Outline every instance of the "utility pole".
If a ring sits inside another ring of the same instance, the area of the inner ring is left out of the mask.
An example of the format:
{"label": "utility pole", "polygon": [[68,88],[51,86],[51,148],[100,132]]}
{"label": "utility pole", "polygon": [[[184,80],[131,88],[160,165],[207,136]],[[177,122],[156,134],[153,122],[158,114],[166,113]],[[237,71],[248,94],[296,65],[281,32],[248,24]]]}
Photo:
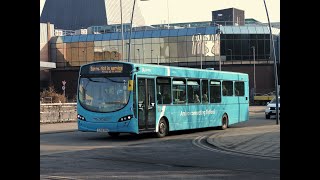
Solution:
{"label": "utility pole", "polygon": [[253,58],[254,62],[253,60],[253,65],[254,69],[253,67],[254,71],[254,78],[253,76],[254,82],[254,90],[253,94],[255,95],[256,91],[256,81],[255,76],[256,78],[255,71],[255,48],[256,47],[252,46],[253,50]]}
{"label": "utility pole", "polygon": [[121,12],[120,10],[121,18],[121,29],[122,43],[122,61],[124,61],[124,33],[123,30],[124,32],[123,23],[122,6],[122,0],[120,0],[120,8]]}
{"label": "utility pole", "polygon": [[274,63],[274,71],[275,85],[276,101],[276,124],[279,124],[279,112],[278,108],[279,104],[278,105],[279,100],[278,93],[278,81],[277,68],[276,57],[273,38],[271,25],[268,12],[265,0],[263,0],[264,2],[266,13],[268,21],[270,34],[272,46],[272,53],[271,57],[273,57]]}

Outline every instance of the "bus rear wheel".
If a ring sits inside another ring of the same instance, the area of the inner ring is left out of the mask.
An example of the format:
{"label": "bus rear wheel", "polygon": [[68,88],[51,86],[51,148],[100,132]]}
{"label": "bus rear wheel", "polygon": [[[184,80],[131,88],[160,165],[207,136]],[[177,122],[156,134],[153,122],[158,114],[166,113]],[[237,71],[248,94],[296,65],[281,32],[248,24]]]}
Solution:
{"label": "bus rear wheel", "polygon": [[168,133],[168,126],[166,120],[162,118],[159,123],[158,132],[156,132],[157,137],[160,138],[165,137]]}
{"label": "bus rear wheel", "polygon": [[218,128],[222,130],[223,130],[227,129],[228,125],[228,117],[225,113],[222,117],[222,121],[221,119],[222,123],[222,125]]}
{"label": "bus rear wheel", "polygon": [[118,132],[108,132],[109,136],[113,137],[117,137],[121,134]]}

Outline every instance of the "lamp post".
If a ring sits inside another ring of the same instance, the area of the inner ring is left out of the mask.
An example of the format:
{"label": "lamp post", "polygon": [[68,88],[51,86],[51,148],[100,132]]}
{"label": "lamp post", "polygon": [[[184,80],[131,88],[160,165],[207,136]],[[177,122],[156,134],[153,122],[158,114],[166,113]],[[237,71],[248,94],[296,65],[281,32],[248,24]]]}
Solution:
{"label": "lamp post", "polygon": [[279,109],[278,105],[279,101],[278,92],[278,82],[277,67],[275,51],[273,38],[271,26],[269,17],[267,8],[265,0],[263,0],[264,2],[264,4],[265,8],[268,21],[268,23],[270,34],[272,46],[272,48],[271,48],[273,53],[272,52],[271,58],[273,54],[274,65],[274,71],[275,85],[276,101],[276,124],[279,124],[279,114],[278,107]]}
{"label": "lamp post", "polygon": [[153,63],[153,55],[152,57],[153,53],[153,49],[151,49],[151,63]]}
{"label": "lamp post", "polygon": [[140,64],[140,49],[139,48],[137,49],[138,53],[139,62]]}
{"label": "lamp post", "polygon": [[221,55],[220,42],[221,42],[220,39],[221,32],[220,28],[220,24],[215,23],[217,24],[215,24],[217,27],[216,32],[218,41],[217,39],[218,42],[219,40],[219,71],[221,71]]}
{"label": "lamp post", "polygon": [[232,49],[228,49],[229,52],[230,50],[231,56],[230,60],[232,60]]}
{"label": "lamp post", "polygon": [[250,47],[253,49],[253,69],[254,73],[253,71],[254,75],[253,78],[254,80],[253,81],[254,85],[254,89],[253,93],[255,96],[256,90],[256,86],[255,71],[255,46]]}
{"label": "lamp post", "polygon": [[[134,0],[133,4],[132,15],[131,13],[130,28],[129,40],[128,55],[128,62],[132,61],[131,60],[130,58],[132,57],[130,57],[131,45],[132,33],[132,29],[133,19],[135,6],[136,0]],[[147,0],[139,0],[142,1],[149,1]]]}
{"label": "lamp post", "polygon": [[168,26],[168,30],[169,28],[169,7],[168,0],[167,1],[167,16],[168,24],[167,22]]}
{"label": "lamp post", "polygon": [[121,29],[122,43],[122,61],[124,61],[124,37],[123,26],[123,22],[122,7],[122,0],[120,0],[120,7],[121,21]]}
{"label": "lamp post", "polygon": [[132,32],[132,28],[133,18],[135,6],[136,0],[134,0],[133,4],[133,8],[131,16],[130,25],[130,29],[129,40],[128,55],[128,62],[132,61],[131,60],[130,57],[131,59],[130,55],[131,51],[130,53],[131,49],[131,44]]}
{"label": "lamp post", "polygon": [[[277,49],[278,47],[279,57],[278,55],[279,59],[278,61],[279,65],[280,68],[280,31],[279,33],[278,45]],[[281,83],[281,82],[280,81],[280,83]]]}

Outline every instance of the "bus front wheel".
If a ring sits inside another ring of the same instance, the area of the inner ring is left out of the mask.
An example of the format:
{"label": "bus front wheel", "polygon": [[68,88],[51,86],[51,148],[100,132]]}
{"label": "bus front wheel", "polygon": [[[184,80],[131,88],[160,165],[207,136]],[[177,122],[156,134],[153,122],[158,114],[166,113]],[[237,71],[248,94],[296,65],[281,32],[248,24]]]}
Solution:
{"label": "bus front wheel", "polygon": [[168,133],[168,126],[166,120],[162,118],[159,123],[158,132],[156,132],[157,137],[161,138],[166,136]]}
{"label": "bus front wheel", "polygon": [[225,113],[222,117],[222,121],[221,119],[222,123],[221,121],[222,125],[219,127],[222,131],[223,130],[227,129],[228,125],[228,117]]}

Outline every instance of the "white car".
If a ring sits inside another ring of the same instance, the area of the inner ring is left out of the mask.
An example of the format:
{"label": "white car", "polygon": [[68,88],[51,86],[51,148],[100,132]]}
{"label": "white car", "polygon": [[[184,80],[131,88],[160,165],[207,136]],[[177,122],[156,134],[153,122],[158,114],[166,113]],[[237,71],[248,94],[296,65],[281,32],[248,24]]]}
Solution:
{"label": "white car", "polygon": [[[276,117],[276,98],[273,98],[267,105],[266,109],[265,110],[265,117],[266,119],[270,119],[272,116],[275,117]],[[278,99],[278,105],[279,111],[278,109],[279,116],[279,120],[280,118],[280,96]]]}

